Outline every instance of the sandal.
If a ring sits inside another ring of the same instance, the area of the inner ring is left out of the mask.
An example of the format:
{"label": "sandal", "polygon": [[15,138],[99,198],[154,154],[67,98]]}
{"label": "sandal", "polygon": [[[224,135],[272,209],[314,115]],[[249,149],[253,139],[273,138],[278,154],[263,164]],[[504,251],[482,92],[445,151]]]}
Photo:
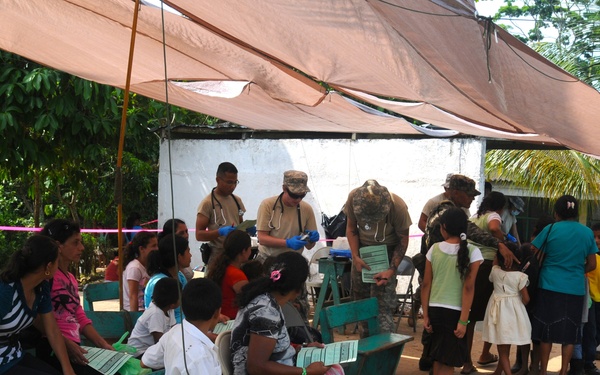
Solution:
{"label": "sandal", "polygon": [[473,367],[469,370],[464,370],[464,369],[460,371],[460,374],[465,375],[473,374],[474,373],[478,373],[478,369],[474,366],[471,366]]}
{"label": "sandal", "polygon": [[489,360],[485,361],[478,361],[476,362],[480,365],[488,365],[493,363],[498,362],[499,358],[498,355],[494,354],[492,354],[492,356]]}

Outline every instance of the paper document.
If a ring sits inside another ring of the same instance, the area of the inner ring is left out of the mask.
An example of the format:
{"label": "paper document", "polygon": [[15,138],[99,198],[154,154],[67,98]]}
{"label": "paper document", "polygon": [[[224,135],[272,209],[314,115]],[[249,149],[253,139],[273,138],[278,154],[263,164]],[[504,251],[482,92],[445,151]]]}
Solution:
{"label": "paper document", "polygon": [[367,263],[372,270],[362,269],[362,281],[365,283],[375,283],[374,276],[376,274],[386,270],[389,268],[389,262],[387,250],[387,246],[383,245],[377,245],[373,246],[360,247],[359,252],[361,259]]}
{"label": "paper document", "polygon": [[219,322],[214,328],[212,332],[215,334],[218,334],[225,331],[232,330],[234,322],[234,320],[230,320],[225,323],[223,323]]}
{"label": "paper document", "polygon": [[236,229],[240,230],[245,231],[249,228],[250,228],[256,225],[257,220],[245,220],[236,227]]}
{"label": "paper document", "polygon": [[326,366],[343,363],[352,362],[357,361],[358,345],[358,340],[350,340],[327,344],[324,348],[314,347],[305,347],[300,350],[297,356],[296,367],[306,367],[312,363],[321,361]]}
{"label": "paper document", "polygon": [[105,375],[113,375],[123,366],[128,359],[132,358],[132,355],[116,351],[98,348],[94,347],[82,346],[87,352],[84,356],[89,361],[87,365]]}

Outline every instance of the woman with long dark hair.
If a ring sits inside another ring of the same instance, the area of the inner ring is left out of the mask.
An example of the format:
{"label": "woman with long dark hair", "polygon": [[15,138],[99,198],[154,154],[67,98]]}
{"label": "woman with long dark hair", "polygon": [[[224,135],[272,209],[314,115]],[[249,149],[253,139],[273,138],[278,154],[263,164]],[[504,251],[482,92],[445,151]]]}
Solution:
{"label": "woman with long dark hair", "polygon": [[[188,228],[186,224],[183,220],[177,218],[173,218],[167,220],[164,224],[162,230],[158,235],[158,242],[164,237],[169,234],[174,234],[178,236],[182,237],[189,241],[189,235]],[[185,277],[188,282],[194,277],[194,271],[190,265],[186,267],[182,267],[179,269]]]}
{"label": "woman with long dark hair", "polygon": [[146,267],[148,262],[148,257],[151,252],[158,250],[158,243],[157,236],[153,233],[145,231],[140,231],[134,236],[132,240],[127,246],[125,250],[123,278],[123,309],[127,311],[144,311],[144,290],[149,277]]}
{"label": "woman with long dark hair", "polygon": [[[180,268],[189,266],[191,261],[191,255],[188,240],[176,235],[170,234],[165,236],[159,241],[158,250],[150,253],[148,259],[148,264],[147,269],[150,276],[150,279],[146,285],[144,300],[145,308],[148,308],[152,299],[152,295],[156,282],[162,278],[169,277],[179,280],[182,289],[187,283],[186,277],[179,271]],[[177,323],[181,323],[182,318],[181,311],[179,307],[175,309],[175,316]]]}
{"label": "woman with long dark hair", "polygon": [[22,248],[14,252],[0,274],[0,373],[8,375],[30,374],[34,375],[53,374],[61,373],[48,364],[28,353],[24,353],[19,342],[19,333],[28,327],[32,325],[37,316],[41,318],[44,331],[60,364],[63,374],[75,374],[69,360],[68,354],[54,315],[50,298],[50,291],[51,287],[49,281],[54,275],[58,266],[58,247],[56,242],[46,236],[34,235],[27,240]]}
{"label": "woman with long dark hair", "polygon": [[285,324],[281,307],[290,301],[294,301],[301,291],[308,275],[308,262],[301,254],[289,251],[280,254],[276,257],[267,275],[259,278],[246,285],[238,296],[237,302],[240,309],[237,315],[231,337],[232,360],[234,367],[234,375],[249,374],[274,375],[285,374],[306,374],[317,375],[324,374],[330,369],[321,362],[316,362],[303,369],[294,366],[294,358],[296,351],[291,344]]}
{"label": "woman with long dark hair", "polygon": [[[51,298],[57,323],[65,342],[70,359],[77,374],[95,374],[99,373],[87,365],[88,360],[83,355],[88,352],[80,346],[82,334],[97,347],[111,350],[115,349],[103,339],[93,326],[92,322],[86,315],[80,303],[79,291],[77,279],[69,270],[72,264],[78,264],[84,249],[79,224],[63,219],[54,219],[47,223],[40,233],[57,241],[59,245],[58,270],[54,275],[51,293]],[[57,367],[59,366],[51,352],[50,347],[44,339],[37,347],[37,355]]]}
{"label": "woman with long dark hair", "polygon": [[216,258],[211,265],[211,269],[206,278],[213,280],[217,285],[221,286],[222,296],[222,303],[221,314],[222,314],[232,319],[236,317],[238,309],[234,302],[236,297],[241,291],[244,286],[248,283],[248,279],[245,274],[241,269],[241,265],[248,260],[251,254],[251,240],[249,234],[244,231],[236,230],[228,234],[224,242],[224,252],[216,254]]}

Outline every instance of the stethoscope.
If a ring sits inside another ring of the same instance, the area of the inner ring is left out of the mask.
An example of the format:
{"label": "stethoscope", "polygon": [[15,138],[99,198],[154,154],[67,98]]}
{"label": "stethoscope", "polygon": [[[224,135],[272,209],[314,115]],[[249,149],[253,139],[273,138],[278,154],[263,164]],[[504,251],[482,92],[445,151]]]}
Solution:
{"label": "stethoscope", "polygon": [[[283,191],[277,198],[273,207],[270,219],[268,223],[269,228],[272,229],[279,230],[281,227],[281,222],[284,210],[284,207],[282,199],[283,195]],[[275,213],[276,207],[277,209],[278,204],[279,204],[281,211],[279,218],[278,225],[277,227],[273,225],[273,220]],[[298,216],[298,223],[301,228],[301,223],[300,204],[299,204],[295,207],[297,208]],[[300,230],[300,233],[302,233],[302,230]]]}
{"label": "stethoscope", "polygon": [[[215,224],[220,226],[228,224],[227,223],[227,221],[224,215],[224,211],[222,205],[216,196],[214,192],[216,188],[216,187],[211,190],[211,200],[213,212],[213,214],[215,218]],[[222,225],[219,223],[216,211],[215,201],[216,201],[220,208],[221,214],[223,221]],[[231,195],[235,202],[238,208],[238,214],[239,216],[243,216],[245,212],[241,209],[239,203],[238,203],[236,198],[232,195]]]}
{"label": "stethoscope", "polygon": [[[380,243],[385,241],[386,236],[385,232],[387,227],[387,217],[386,215],[383,231],[383,237],[381,240],[377,239],[378,232],[379,222],[377,222],[376,230],[373,237],[375,241]],[[366,230],[370,230],[372,228],[371,227],[368,222],[364,225],[364,229]]]}

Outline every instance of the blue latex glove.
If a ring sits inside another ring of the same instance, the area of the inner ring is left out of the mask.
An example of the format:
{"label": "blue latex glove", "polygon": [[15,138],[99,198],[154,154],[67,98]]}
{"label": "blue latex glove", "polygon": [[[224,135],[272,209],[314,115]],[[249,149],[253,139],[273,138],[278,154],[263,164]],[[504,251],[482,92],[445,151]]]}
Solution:
{"label": "blue latex glove", "polygon": [[510,234],[507,234],[506,236],[508,241],[515,243],[517,243],[517,241],[515,237]]}
{"label": "blue latex glove", "polygon": [[257,229],[255,224],[254,226],[247,228],[246,231],[250,236],[255,237],[257,232]]}
{"label": "blue latex glove", "polygon": [[303,240],[301,240],[301,235],[297,235],[299,236],[295,236],[288,239],[286,239],[286,246],[294,250],[299,250],[306,246],[307,245],[307,241]]}
{"label": "blue latex glove", "polygon": [[309,241],[312,243],[316,243],[320,238],[319,232],[315,230],[310,230],[306,233],[309,234]]}
{"label": "blue latex glove", "polygon": [[226,236],[230,233],[235,230],[235,226],[231,225],[233,226],[224,226],[219,228],[218,230],[219,236]]}

